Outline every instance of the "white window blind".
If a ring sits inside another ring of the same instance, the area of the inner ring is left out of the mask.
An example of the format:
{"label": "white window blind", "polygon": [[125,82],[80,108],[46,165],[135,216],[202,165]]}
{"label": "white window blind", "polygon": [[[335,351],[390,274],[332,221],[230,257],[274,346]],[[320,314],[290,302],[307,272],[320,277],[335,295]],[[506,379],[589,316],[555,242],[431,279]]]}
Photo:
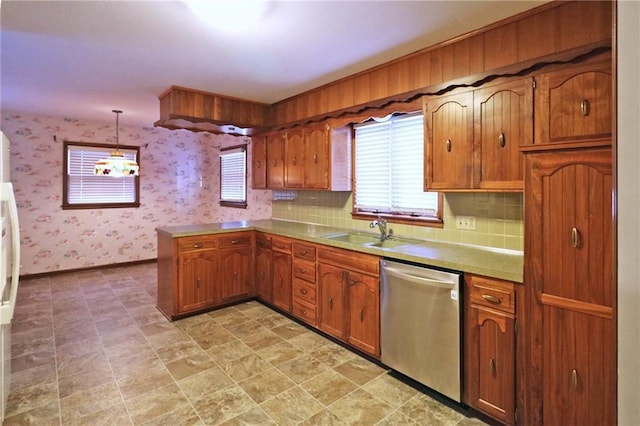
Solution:
{"label": "white window blind", "polygon": [[[130,177],[115,177],[94,175],[94,166],[96,161],[110,155],[112,147],[107,148],[103,147],[76,145],[67,145],[67,182],[66,201],[68,205],[89,204],[124,204],[137,202],[137,192],[136,178]],[[119,148],[126,158],[136,160],[137,150]]]}
{"label": "white window blind", "polygon": [[360,211],[415,216],[436,216],[438,208],[438,192],[423,192],[424,141],[423,114],[420,113],[395,117],[383,122],[373,122],[356,126],[355,147],[355,209]]}
{"label": "white window blind", "polygon": [[221,194],[221,202],[241,204],[246,204],[246,146],[225,150],[221,150],[220,157],[221,170],[220,174]]}

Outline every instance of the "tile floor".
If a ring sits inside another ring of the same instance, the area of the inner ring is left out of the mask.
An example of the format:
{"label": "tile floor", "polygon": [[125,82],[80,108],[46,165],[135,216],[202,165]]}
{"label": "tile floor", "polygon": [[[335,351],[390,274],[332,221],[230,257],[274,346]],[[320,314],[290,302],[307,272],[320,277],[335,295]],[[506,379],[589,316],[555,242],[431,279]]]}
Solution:
{"label": "tile floor", "polygon": [[69,424],[100,425],[215,425],[219,424],[290,425],[477,425],[483,422],[464,415],[399,381],[381,368],[257,302],[251,302],[169,323],[155,308],[157,270],[155,263],[139,265],[78,272],[27,280],[21,283],[12,329],[12,385],[4,424],[64,425]]}

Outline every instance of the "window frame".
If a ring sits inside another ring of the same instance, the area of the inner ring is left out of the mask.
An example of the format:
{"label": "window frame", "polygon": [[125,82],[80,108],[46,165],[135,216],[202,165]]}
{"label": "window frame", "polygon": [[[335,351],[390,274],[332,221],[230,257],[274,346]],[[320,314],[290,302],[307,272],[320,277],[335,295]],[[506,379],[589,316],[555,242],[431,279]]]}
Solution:
{"label": "window frame", "polygon": [[134,202],[115,202],[69,203],[68,199],[69,195],[69,179],[68,172],[69,158],[68,154],[70,146],[104,149],[105,157],[110,155],[111,151],[118,149],[135,151],[136,160],[140,165],[140,147],[131,145],[111,144],[70,141],[63,141],[63,163],[62,178],[63,194],[61,206],[63,210],[90,209],[121,208],[136,208],[140,207],[140,176],[115,177],[107,176],[102,178],[114,179],[135,179],[134,186]]}
{"label": "window frame", "polygon": [[[382,122],[389,120],[397,119],[403,116],[416,115],[422,113],[422,111],[408,111],[406,112],[397,112],[379,117],[369,116],[367,120],[353,126],[353,134],[354,142],[352,146],[353,193],[352,200],[352,218],[360,220],[373,220],[379,217],[384,218],[387,222],[394,223],[442,228],[444,226],[443,215],[443,192],[437,192],[437,211],[435,215],[430,216],[407,214],[397,212],[381,211],[370,209],[356,208],[357,175],[356,171],[357,153],[356,127],[364,125],[370,122],[373,124],[373,121]],[[423,162],[423,177],[424,175],[424,160]],[[423,129],[425,124],[423,120]],[[423,146],[423,152],[424,154],[424,143]]]}
{"label": "window frame", "polygon": [[[219,156],[220,162],[219,180],[220,182],[220,196],[219,205],[224,207],[239,208],[246,209],[248,204],[247,202],[248,188],[248,170],[247,166],[248,158],[248,144],[243,144],[221,148]],[[226,200],[222,198],[223,188],[223,178],[224,180],[223,172],[222,157],[225,152],[231,151],[235,151],[240,149],[244,154],[244,200],[240,201],[234,200]]]}

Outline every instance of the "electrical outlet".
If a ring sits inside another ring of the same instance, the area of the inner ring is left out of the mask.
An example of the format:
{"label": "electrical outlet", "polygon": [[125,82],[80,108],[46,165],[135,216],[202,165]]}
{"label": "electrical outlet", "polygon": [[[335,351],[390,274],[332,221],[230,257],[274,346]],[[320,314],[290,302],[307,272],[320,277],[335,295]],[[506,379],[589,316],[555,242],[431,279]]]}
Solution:
{"label": "electrical outlet", "polygon": [[476,230],[476,217],[472,216],[457,216],[456,219],[456,229],[472,230]]}

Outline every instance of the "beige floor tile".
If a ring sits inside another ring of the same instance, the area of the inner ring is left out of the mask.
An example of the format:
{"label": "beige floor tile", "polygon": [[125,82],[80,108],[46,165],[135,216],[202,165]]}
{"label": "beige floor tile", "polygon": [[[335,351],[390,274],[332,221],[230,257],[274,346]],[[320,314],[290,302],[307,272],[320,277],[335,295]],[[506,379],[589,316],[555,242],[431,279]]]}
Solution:
{"label": "beige floor tile", "polygon": [[115,426],[118,425],[130,425],[131,423],[129,416],[124,403],[119,403],[115,405],[98,411],[89,415],[77,418],[67,424],[69,425],[80,426],[111,425]]}
{"label": "beige floor tile", "polygon": [[271,418],[279,425],[292,425],[297,424],[308,419],[325,408],[322,404],[301,388],[296,386],[259,405],[265,412]]}
{"label": "beige floor tile", "polygon": [[68,362],[70,359],[91,353],[98,353],[103,352],[103,347],[99,337],[92,337],[76,342],[74,342],[63,345],[56,348],[55,353],[59,363]]}
{"label": "beige floor tile", "polygon": [[201,352],[202,349],[196,342],[189,338],[184,336],[183,332],[180,330],[181,340],[173,340],[168,337],[174,333],[161,333],[151,337],[156,337],[162,334],[167,334],[167,338],[163,341],[161,345],[154,348],[157,355],[165,364],[171,363],[183,358],[195,355]]}
{"label": "beige floor tile", "polygon": [[329,344],[331,345],[326,345],[313,350],[309,353],[314,357],[330,367],[334,367],[357,357],[356,354],[336,344]]}
{"label": "beige floor tile", "polygon": [[272,367],[269,363],[261,358],[253,352],[249,354],[237,359],[232,360],[221,365],[222,369],[234,380],[238,382],[261,373]]}
{"label": "beige floor tile", "polygon": [[194,335],[190,334],[193,339],[202,349],[207,350],[211,348],[237,339],[236,337],[221,326],[213,323],[213,327],[207,328],[207,332],[202,334]]}
{"label": "beige floor tile", "polygon": [[277,425],[260,407],[255,407],[242,414],[224,422],[220,425],[227,426],[264,426]]}
{"label": "beige floor tile", "polygon": [[215,322],[223,326],[237,324],[248,321],[251,321],[251,319],[238,310],[234,308],[225,308],[208,313],[207,317],[214,319]]}
{"label": "beige floor tile", "polygon": [[290,342],[283,341],[283,342],[258,350],[257,352],[261,357],[275,366],[285,363],[305,354],[305,352],[289,343]]}
{"label": "beige floor tile", "polygon": [[374,425],[378,422],[394,411],[392,407],[362,389],[358,389],[338,400],[329,406],[329,409],[340,418],[350,424]]}
{"label": "beige floor tile", "polygon": [[36,353],[32,353],[17,357],[12,357],[12,372],[18,372],[40,366],[48,365],[55,369],[55,352],[53,348],[50,348]]}
{"label": "beige floor tile", "polygon": [[375,426],[415,426],[422,425],[425,423],[419,423],[406,416],[398,411],[394,411],[379,422]]}
{"label": "beige floor tile", "polygon": [[50,365],[41,365],[33,368],[16,372],[17,371],[12,372],[11,377],[11,384],[10,382],[11,391],[39,384],[57,383],[57,379],[56,370]]}
{"label": "beige floor tile", "polygon": [[329,405],[335,401],[345,396],[359,387],[353,382],[334,370],[330,369],[320,374],[313,377],[300,385],[304,389],[318,400],[325,405]]}
{"label": "beige floor tile", "polygon": [[56,397],[47,403],[17,414],[6,416],[2,425],[4,426],[25,425],[52,426],[61,424],[60,423],[59,403]]}
{"label": "beige floor tile", "polygon": [[177,330],[178,328],[174,323],[165,321],[165,322],[154,323],[146,325],[140,327],[141,332],[148,338],[157,334],[169,331]]}
{"label": "beige floor tile", "polygon": [[288,340],[302,335],[310,331],[305,327],[296,323],[292,322],[273,328],[272,331],[280,336],[284,339]]}
{"label": "beige floor tile", "polygon": [[63,376],[59,376],[58,380],[59,388],[59,397],[63,398],[78,392],[82,392],[97,386],[109,383],[115,381],[111,370],[107,365],[86,371],[83,371],[77,374]]}
{"label": "beige floor tile", "polygon": [[368,382],[385,373],[385,370],[369,361],[359,357],[357,357],[335,367],[334,368],[335,370],[354,382],[359,385],[363,385]]}
{"label": "beige floor tile", "polygon": [[99,371],[101,372],[110,370],[109,363],[102,352],[93,352],[85,354],[59,362],[57,367],[58,377],[61,378],[69,376],[74,376]]}
{"label": "beige floor tile", "polygon": [[363,389],[382,400],[391,406],[397,408],[404,404],[412,397],[418,393],[418,391],[406,384],[388,374],[384,374],[377,377],[364,385]]}
{"label": "beige floor tile", "polygon": [[153,351],[134,355],[127,357],[118,357],[114,358],[109,361],[113,372],[116,379],[119,379],[139,371],[162,365],[162,362]]}
{"label": "beige floor tile", "polygon": [[240,382],[238,384],[255,402],[259,404],[295,386],[295,383],[289,379],[275,368],[270,368],[263,372],[250,378]]}
{"label": "beige floor tile", "polygon": [[218,424],[236,417],[256,407],[256,403],[238,386],[234,385],[209,395],[195,403],[194,407],[202,420],[208,425]]}
{"label": "beige floor tile", "polygon": [[199,352],[189,356],[164,364],[176,381],[200,372],[210,369],[216,365],[209,355],[204,351],[202,350]]}
{"label": "beige floor tile", "polygon": [[85,417],[117,405],[122,404],[122,399],[115,381],[108,383],[83,391],[68,396],[60,399],[60,406],[62,423],[78,421],[81,417]]}
{"label": "beige floor tile", "polygon": [[141,424],[145,422],[165,415],[177,409],[182,409],[191,405],[175,383],[158,388],[128,400],[125,402],[127,409],[134,424]]}
{"label": "beige floor tile", "polygon": [[294,337],[288,340],[290,343],[306,352],[311,352],[319,348],[327,345],[332,344],[332,342],[316,333],[311,331],[306,331],[306,332],[296,337]]}
{"label": "beige floor tile", "polygon": [[119,379],[117,383],[124,399],[127,400],[145,393],[167,385],[174,382],[172,377],[165,367],[159,364],[153,366],[130,374]]}
{"label": "beige floor tile", "polygon": [[305,354],[301,356],[278,366],[277,368],[293,381],[299,384],[327,370],[329,367],[319,361],[308,354]]}
{"label": "beige floor tile", "polygon": [[283,338],[271,331],[265,328],[265,329],[257,332],[242,339],[247,345],[255,351],[283,342]]}
{"label": "beige floor tile", "polygon": [[439,403],[435,400],[427,395],[419,393],[415,395],[399,408],[398,411],[410,418],[422,424],[456,425],[464,416],[456,411],[444,405]]}
{"label": "beige floor tile", "polygon": [[218,366],[214,367],[190,376],[179,381],[178,385],[189,400],[193,404],[210,394],[220,391],[230,386],[234,385],[234,381]]}
{"label": "beige floor tile", "polygon": [[134,321],[127,315],[125,316],[121,316],[114,319],[103,319],[102,317],[94,318],[94,323],[99,335],[107,336],[113,333],[120,332],[127,327],[131,327],[136,325]]}
{"label": "beige floor tile", "polygon": [[239,339],[243,339],[244,338],[252,335],[264,330],[269,330],[262,326],[262,324],[258,321],[251,320],[238,323],[225,324],[224,327],[231,333]]}
{"label": "beige floor tile", "polygon": [[226,364],[232,361],[254,353],[252,349],[248,347],[245,343],[240,340],[233,340],[233,341],[214,347],[210,348],[207,352],[212,358],[216,362],[221,365]]}
{"label": "beige floor tile", "polygon": [[11,392],[8,399],[5,416],[9,417],[31,410],[32,408],[46,405],[58,400],[58,387],[57,383],[47,383],[43,384],[37,384],[32,386],[21,388]]}
{"label": "beige floor tile", "polygon": [[324,409],[298,425],[303,426],[347,426],[347,423],[334,414],[328,409]]}
{"label": "beige floor tile", "polygon": [[205,426],[205,424],[191,406],[182,406],[162,416],[150,420],[144,421],[143,425],[148,426],[191,426]]}

